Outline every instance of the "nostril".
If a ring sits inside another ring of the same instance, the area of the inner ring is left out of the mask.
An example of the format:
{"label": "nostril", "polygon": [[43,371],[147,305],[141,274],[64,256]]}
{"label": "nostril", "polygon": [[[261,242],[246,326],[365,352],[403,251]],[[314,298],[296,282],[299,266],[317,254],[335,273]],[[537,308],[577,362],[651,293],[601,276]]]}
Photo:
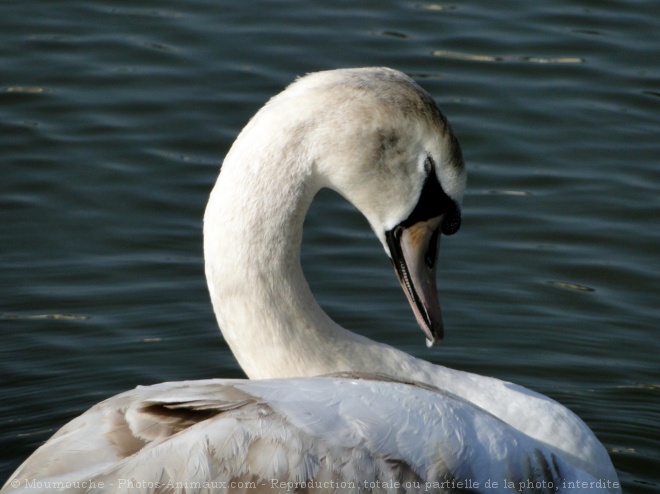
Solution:
{"label": "nostril", "polygon": [[440,233],[440,229],[436,229],[433,233],[429,241],[429,244],[426,253],[425,258],[425,262],[427,266],[431,269],[435,266],[437,260],[438,254],[438,245]]}

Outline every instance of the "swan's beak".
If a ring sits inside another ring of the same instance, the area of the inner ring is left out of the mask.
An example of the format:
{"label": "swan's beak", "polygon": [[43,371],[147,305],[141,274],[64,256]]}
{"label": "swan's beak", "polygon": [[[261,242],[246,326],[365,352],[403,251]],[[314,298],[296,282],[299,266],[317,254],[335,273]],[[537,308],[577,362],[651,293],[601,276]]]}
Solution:
{"label": "swan's beak", "polygon": [[441,228],[443,216],[439,216],[425,221],[420,221],[409,226],[399,225],[386,233],[386,238],[394,268],[414,313],[418,323],[426,335],[428,347],[441,343],[444,331],[440,306],[438,298],[436,280],[436,267],[439,249]]}

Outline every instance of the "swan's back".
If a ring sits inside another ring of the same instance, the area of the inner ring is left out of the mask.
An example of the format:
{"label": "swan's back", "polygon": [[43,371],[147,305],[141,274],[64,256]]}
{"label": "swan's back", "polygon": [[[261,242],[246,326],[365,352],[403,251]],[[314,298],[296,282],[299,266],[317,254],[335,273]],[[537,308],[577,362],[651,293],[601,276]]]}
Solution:
{"label": "swan's back", "polygon": [[339,376],[257,381],[215,380],[161,384],[132,390],[100,403],[65,426],[18,470],[13,478],[25,493],[49,492],[63,487],[66,492],[214,492],[284,492],[312,490],[316,492],[455,492],[463,489],[473,492],[516,492],[523,482],[534,482],[535,487],[524,492],[562,492],[562,478],[594,482],[594,478],[577,471],[554,455],[538,450],[530,439],[479,408],[455,396],[424,385],[404,383],[369,375],[346,377]]}

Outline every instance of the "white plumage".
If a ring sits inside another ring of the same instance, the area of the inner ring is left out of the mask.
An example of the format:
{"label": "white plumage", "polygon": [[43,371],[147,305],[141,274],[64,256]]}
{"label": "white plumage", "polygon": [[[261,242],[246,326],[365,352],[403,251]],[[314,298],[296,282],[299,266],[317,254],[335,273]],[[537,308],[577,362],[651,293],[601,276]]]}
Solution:
{"label": "white plumage", "polygon": [[332,321],[315,302],[298,262],[304,215],[318,189],[329,186],[341,193],[365,215],[393,263],[415,314],[430,343],[438,342],[443,332],[435,288],[435,265],[441,233],[451,234],[458,228],[465,175],[459,144],[432,99],[408,77],[388,68],[327,71],[301,78],[261,109],[233,144],[207,206],[204,231],[206,273],[214,309],[225,338],[251,380],[209,380],[140,387],[100,403],[65,426],[19,468],[1,491],[31,492],[157,492],[401,492],[621,492],[607,453],[586,425],[569,410],[546,397],[509,383],[437,366],[345,330]]}
{"label": "white plumage", "polygon": [[343,486],[349,493],[376,487],[375,492],[393,492],[397,485],[409,491],[423,491],[429,487],[465,487],[478,492],[517,492],[522,484],[547,487],[526,492],[573,492],[570,482],[594,482],[598,479],[577,469],[485,411],[452,394],[426,386],[402,383],[375,375],[252,380],[212,380],[162,384],[129,391],[101,403],[68,424],[30,459],[35,470],[15,473],[29,492],[51,492],[56,485],[65,486],[67,492],[78,492],[77,486],[99,487],[109,492],[198,492],[221,491],[220,487],[239,491],[272,490],[283,493],[310,484],[332,493]]}

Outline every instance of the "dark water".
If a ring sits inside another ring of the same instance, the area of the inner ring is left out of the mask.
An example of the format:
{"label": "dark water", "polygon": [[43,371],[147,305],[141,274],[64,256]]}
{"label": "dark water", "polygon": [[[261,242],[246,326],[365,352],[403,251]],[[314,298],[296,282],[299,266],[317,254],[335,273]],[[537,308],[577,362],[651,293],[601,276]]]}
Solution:
{"label": "dark water", "polygon": [[343,325],[434,362],[523,384],[561,401],[585,419],[610,452],[626,493],[660,492],[659,244],[660,118],[660,4],[656,1],[570,1],[429,3],[421,1],[318,2],[147,1],[20,1],[0,3],[0,470],[1,481],[58,427],[97,401],[133,386],[171,380],[243,376],[217,329],[206,291],[201,246],[201,216],[221,160],[239,130],[264,101],[301,73],[336,67],[386,65],[408,72],[435,96],[458,133],[470,171],[462,232],[443,241],[439,280],[447,330],[446,342],[440,349],[427,350],[385,256],[364,220],[335,194],[321,193],[308,218],[303,258],[311,286],[328,312]]}

